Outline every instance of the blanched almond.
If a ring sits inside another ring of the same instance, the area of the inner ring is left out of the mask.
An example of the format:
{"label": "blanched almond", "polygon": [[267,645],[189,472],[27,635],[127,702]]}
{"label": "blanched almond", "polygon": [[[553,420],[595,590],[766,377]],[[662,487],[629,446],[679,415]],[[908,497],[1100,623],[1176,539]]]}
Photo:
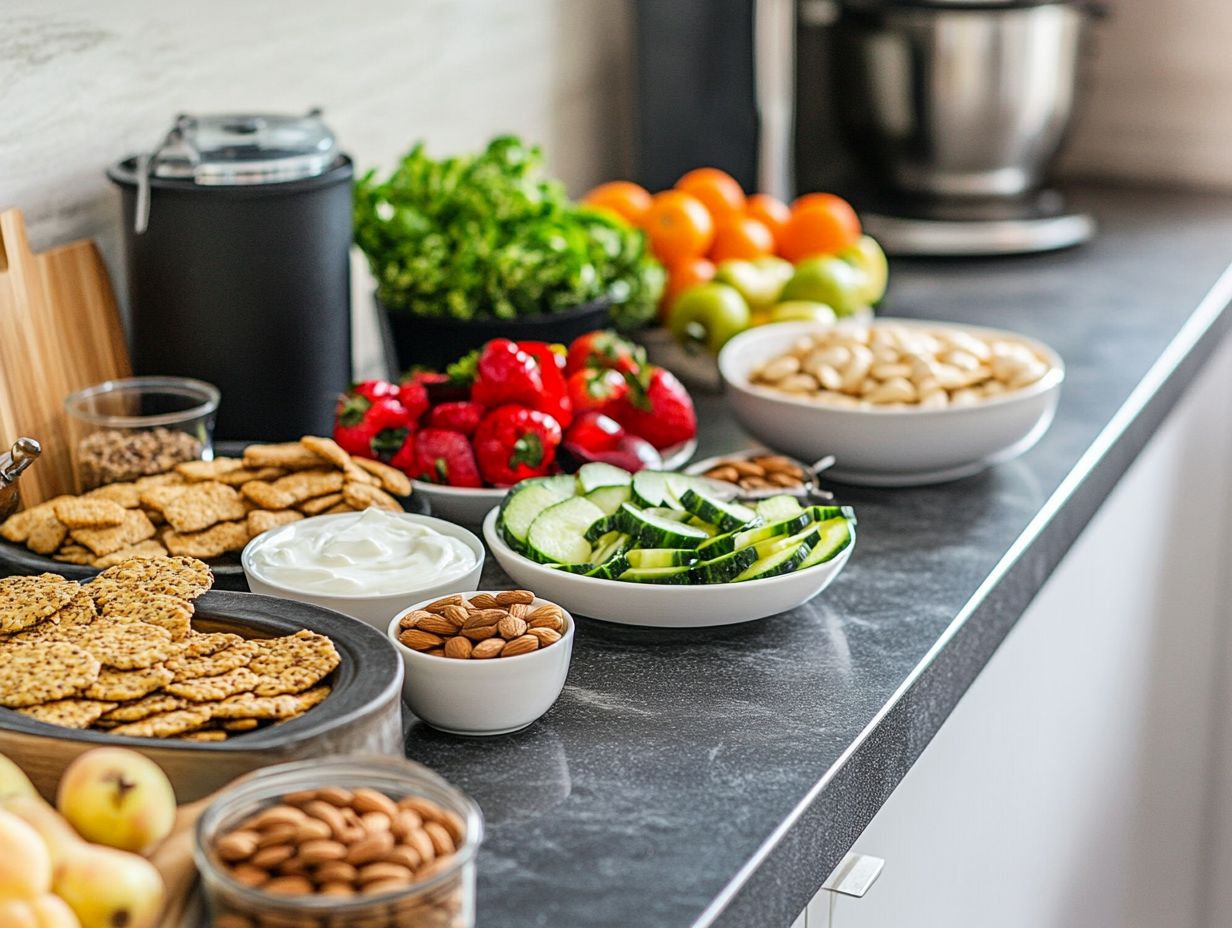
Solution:
{"label": "blanched almond", "polygon": [[390,816],[383,812],[375,811],[363,813],[360,817],[360,824],[366,834],[372,834],[378,832],[387,832],[391,830],[392,823]]}

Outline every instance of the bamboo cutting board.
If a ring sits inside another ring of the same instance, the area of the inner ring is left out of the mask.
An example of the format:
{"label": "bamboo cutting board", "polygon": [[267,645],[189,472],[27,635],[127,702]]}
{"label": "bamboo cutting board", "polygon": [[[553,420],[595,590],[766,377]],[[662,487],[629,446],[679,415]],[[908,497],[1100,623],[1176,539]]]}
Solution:
{"label": "bamboo cutting board", "polygon": [[69,437],[63,403],[68,394],[83,387],[131,374],[128,353],[108,273],[94,242],[75,241],[38,254],[31,252],[22,215],[18,208],[0,212],[0,443],[5,449],[17,438],[25,434],[42,442],[43,455],[21,478],[21,496],[27,506],[73,489]]}

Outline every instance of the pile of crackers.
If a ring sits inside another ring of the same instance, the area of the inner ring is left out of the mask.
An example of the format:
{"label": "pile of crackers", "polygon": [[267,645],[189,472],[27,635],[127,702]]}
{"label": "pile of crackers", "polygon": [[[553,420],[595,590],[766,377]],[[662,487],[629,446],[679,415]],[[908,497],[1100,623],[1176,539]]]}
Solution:
{"label": "pile of crackers", "polygon": [[353,458],[331,439],[308,435],[298,442],[249,446],[241,459],[227,458],[181,463],[167,473],[106,485],[81,496],[61,496],[21,511],[0,524],[0,537],[66,563],[105,569],[133,557],[186,556],[209,560],[240,551],[257,534],[311,515],[356,511],[372,507],[402,511],[396,496],[410,495],[411,483],[404,473],[379,461]]}
{"label": "pile of crackers", "polygon": [[126,736],[212,742],[301,715],[324,700],[331,691],[326,679],[341,661],[330,638],[305,630],[282,638],[248,639],[232,633],[202,633],[192,628],[193,600],[209,589],[214,579],[207,565],[193,558],[171,556],[159,558],[133,558],[107,569],[89,583],[81,584],[50,574],[0,579],[0,705],[44,722],[75,729],[92,728]]}

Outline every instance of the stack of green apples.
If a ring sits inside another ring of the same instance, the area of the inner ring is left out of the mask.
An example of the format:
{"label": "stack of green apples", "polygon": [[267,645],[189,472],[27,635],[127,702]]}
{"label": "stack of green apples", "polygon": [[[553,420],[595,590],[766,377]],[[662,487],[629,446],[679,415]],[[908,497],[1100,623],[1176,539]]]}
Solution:
{"label": "stack of green apples", "polygon": [[794,265],[782,258],[770,255],[752,260],[727,260],[718,264],[713,280],[683,291],[673,304],[667,321],[674,338],[686,348],[704,348],[716,354],[731,337],[748,328],[773,322],[806,320],[827,323],[865,311],[871,311],[884,297],[888,280],[888,265],[884,252],[873,238],[863,234],[853,245],[835,254],[809,257]]}

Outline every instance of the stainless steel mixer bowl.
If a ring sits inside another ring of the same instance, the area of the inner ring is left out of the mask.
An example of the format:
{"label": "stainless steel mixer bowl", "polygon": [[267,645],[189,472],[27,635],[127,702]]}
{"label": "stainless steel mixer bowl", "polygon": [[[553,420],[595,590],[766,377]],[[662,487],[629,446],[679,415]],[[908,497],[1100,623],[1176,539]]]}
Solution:
{"label": "stainless steel mixer bowl", "polygon": [[845,8],[836,25],[834,67],[841,120],[860,161],[891,189],[914,195],[955,197],[1015,196],[1039,187],[1063,144],[1077,97],[1080,59],[1089,17],[1086,7],[1066,1],[1024,6],[986,4],[963,6],[897,4],[892,2]]}

